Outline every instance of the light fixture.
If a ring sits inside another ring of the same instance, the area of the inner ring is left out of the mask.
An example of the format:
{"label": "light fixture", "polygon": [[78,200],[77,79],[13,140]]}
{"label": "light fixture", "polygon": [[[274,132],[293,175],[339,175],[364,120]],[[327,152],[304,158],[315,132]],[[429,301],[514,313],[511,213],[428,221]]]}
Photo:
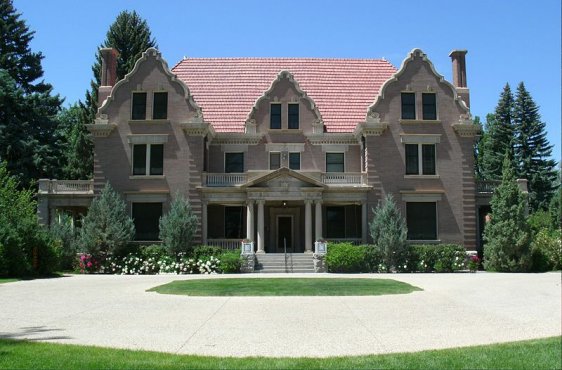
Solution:
{"label": "light fixture", "polygon": [[282,202],[284,208],[285,207],[287,206],[287,202],[285,201]]}

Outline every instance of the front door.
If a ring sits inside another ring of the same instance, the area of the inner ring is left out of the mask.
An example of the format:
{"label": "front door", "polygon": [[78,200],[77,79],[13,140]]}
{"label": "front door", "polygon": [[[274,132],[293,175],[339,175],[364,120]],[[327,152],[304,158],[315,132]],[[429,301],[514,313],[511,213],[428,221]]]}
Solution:
{"label": "front door", "polygon": [[285,251],[285,242],[286,246],[287,252],[293,252],[293,216],[285,216],[279,215],[277,219],[277,251],[281,253]]}

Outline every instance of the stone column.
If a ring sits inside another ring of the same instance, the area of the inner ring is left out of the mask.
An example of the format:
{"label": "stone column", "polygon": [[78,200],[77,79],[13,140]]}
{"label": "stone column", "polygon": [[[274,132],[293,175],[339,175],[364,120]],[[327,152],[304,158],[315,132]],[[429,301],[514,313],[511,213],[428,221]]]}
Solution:
{"label": "stone column", "polygon": [[312,253],[312,223],[311,216],[312,218],[311,211],[311,200],[305,200],[305,253]]}
{"label": "stone column", "polygon": [[367,211],[368,213],[367,202],[368,201],[364,200],[361,205],[362,209],[362,221],[361,225],[362,229],[362,244],[367,244],[367,238],[368,222]]}
{"label": "stone column", "polygon": [[247,227],[246,238],[252,241],[254,241],[254,201],[252,200],[248,200],[247,205],[247,211],[246,215],[247,221],[246,219]]}
{"label": "stone column", "polygon": [[207,202],[206,200],[202,200],[201,205],[201,226],[202,224],[201,231],[202,235],[201,236],[203,246],[207,244],[207,234],[208,236],[207,228],[208,224],[207,215]]}
{"label": "stone column", "polygon": [[315,236],[316,240],[317,240],[323,237],[322,232],[322,204],[321,200],[316,200],[315,205]]}
{"label": "stone column", "polygon": [[263,200],[259,200],[258,202],[257,200],[258,206],[258,216],[257,225],[258,229],[257,234],[257,252],[255,253],[265,253],[264,246],[264,205],[265,201]]}

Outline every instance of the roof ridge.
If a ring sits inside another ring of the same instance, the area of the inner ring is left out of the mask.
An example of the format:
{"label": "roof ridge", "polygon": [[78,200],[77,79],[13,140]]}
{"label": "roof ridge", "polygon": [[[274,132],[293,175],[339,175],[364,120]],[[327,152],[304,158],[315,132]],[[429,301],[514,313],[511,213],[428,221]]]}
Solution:
{"label": "roof ridge", "polygon": [[386,62],[391,64],[387,59],[383,58],[338,58],[316,57],[185,57],[176,64],[176,65],[186,60],[316,60],[321,61],[325,60],[334,61],[379,61]]}

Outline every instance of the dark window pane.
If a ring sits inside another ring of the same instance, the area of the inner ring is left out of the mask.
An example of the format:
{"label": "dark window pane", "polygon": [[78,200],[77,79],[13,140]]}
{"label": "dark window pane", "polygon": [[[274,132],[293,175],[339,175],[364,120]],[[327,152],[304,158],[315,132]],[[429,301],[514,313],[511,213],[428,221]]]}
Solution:
{"label": "dark window pane", "polygon": [[271,170],[275,170],[280,168],[280,153],[276,152],[272,152],[274,153],[270,153],[270,168]]}
{"label": "dark window pane", "polygon": [[146,175],[146,144],[140,145],[133,145],[133,175]]}
{"label": "dark window pane", "polygon": [[243,237],[243,207],[225,207],[225,237],[230,239]]}
{"label": "dark window pane", "polygon": [[298,129],[299,127],[299,104],[289,104],[288,107],[288,128],[291,129]]}
{"label": "dark window pane", "polygon": [[344,153],[326,153],[326,172],[344,172]]}
{"label": "dark window pane", "polygon": [[159,220],[162,215],[162,203],[132,203],[132,217],[134,222],[136,235],[135,236],[135,240],[151,241],[159,239]]}
{"label": "dark window pane", "polygon": [[289,153],[289,168],[293,170],[300,170],[300,153]]}
{"label": "dark window pane", "polygon": [[413,93],[402,93],[401,96],[402,109],[402,113],[401,118],[404,119],[414,119],[416,118],[415,107],[415,94]]}
{"label": "dark window pane", "polygon": [[150,148],[150,175],[163,175],[163,144],[153,144]]}
{"label": "dark window pane", "polygon": [[147,94],[143,92],[144,93],[133,93],[132,114],[131,120],[142,120],[146,119],[146,102]]}
{"label": "dark window pane", "polygon": [[422,170],[424,175],[436,175],[435,164],[435,145],[431,144],[423,144],[422,147]]}
{"label": "dark window pane", "polygon": [[423,95],[422,93],[423,113],[423,119],[426,120],[435,120],[437,119],[436,110],[436,95],[433,93],[424,93]]}
{"label": "dark window pane", "polygon": [[153,119],[167,119],[168,94],[167,92],[154,92],[153,111]]}
{"label": "dark window pane", "polygon": [[415,175],[419,174],[418,150],[418,144],[405,144],[406,158],[406,175]]}
{"label": "dark window pane", "polygon": [[406,206],[408,235],[408,240],[437,240],[436,202],[408,202]]}
{"label": "dark window pane", "polygon": [[281,129],[281,104],[271,104],[270,107],[270,128],[273,129]]}
{"label": "dark window pane", "polygon": [[226,153],[225,156],[225,173],[240,173],[244,172],[244,154],[242,153]]}
{"label": "dark window pane", "polygon": [[327,238],[345,238],[345,207],[326,207],[326,214]]}

